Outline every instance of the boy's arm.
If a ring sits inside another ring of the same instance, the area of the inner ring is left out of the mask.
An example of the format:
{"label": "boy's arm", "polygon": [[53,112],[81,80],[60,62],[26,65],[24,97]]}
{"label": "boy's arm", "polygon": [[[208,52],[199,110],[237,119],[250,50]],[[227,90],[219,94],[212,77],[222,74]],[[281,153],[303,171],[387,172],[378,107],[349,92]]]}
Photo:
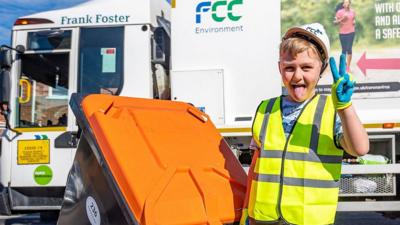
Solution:
{"label": "boy's arm", "polygon": [[364,128],[359,118],[358,117],[354,108],[351,104],[350,106],[342,110],[338,111],[342,124],[343,132],[343,137],[340,141],[341,146],[343,147],[348,154],[355,156],[361,156],[367,154],[369,150],[369,141],[367,133]]}
{"label": "boy's arm", "polygon": [[340,57],[339,72],[338,70],[334,58],[330,57],[330,66],[334,82],[332,86],[332,100],[337,111],[341,119],[342,123],[344,138],[339,142],[346,151],[348,153],[355,156],[365,155],[369,150],[369,143],[368,136],[361,122],[356,113],[355,109],[352,104],[351,99],[354,87],[354,82],[351,77],[346,71],[346,57],[343,53]]}

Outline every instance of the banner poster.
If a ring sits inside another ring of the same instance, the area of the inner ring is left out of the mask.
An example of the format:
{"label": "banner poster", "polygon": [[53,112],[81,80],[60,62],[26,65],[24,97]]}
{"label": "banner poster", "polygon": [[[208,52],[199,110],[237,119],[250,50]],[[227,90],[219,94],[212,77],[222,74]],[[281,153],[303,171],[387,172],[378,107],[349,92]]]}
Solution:
{"label": "banner poster", "polygon": [[[347,58],[348,72],[352,74],[356,82],[354,98],[383,98],[400,97],[400,0],[355,0],[351,1],[347,0],[343,1],[325,0],[281,0],[281,27],[282,35],[289,28],[293,26],[317,22],[322,24],[325,28],[328,34],[331,45],[330,55],[336,59],[337,64],[339,64],[339,58],[342,53],[346,54]],[[329,93],[332,82],[332,76],[328,66],[321,79],[317,88],[320,93]]]}

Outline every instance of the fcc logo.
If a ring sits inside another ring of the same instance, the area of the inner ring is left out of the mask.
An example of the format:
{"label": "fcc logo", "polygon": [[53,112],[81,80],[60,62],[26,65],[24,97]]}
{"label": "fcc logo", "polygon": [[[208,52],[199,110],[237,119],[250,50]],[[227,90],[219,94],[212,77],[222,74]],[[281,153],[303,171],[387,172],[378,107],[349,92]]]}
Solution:
{"label": "fcc logo", "polygon": [[[243,0],[234,0],[228,1],[224,0],[220,0],[218,1],[213,1],[215,2],[208,1],[204,1],[199,3],[196,8],[196,24],[200,24],[202,21],[202,17],[210,14],[210,9],[211,11],[211,18],[216,22],[222,22],[227,18],[232,21],[238,21],[240,20],[242,16],[234,14],[234,10],[233,10],[235,6],[243,4]],[[226,15],[222,15],[218,13],[217,12],[220,7],[225,7],[226,13]]]}
{"label": "fcc logo", "polygon": [[316,35],[323,35],[322,31],[321,31],[318,29],[317,29],[310,27],[306,27],[306,30]]}

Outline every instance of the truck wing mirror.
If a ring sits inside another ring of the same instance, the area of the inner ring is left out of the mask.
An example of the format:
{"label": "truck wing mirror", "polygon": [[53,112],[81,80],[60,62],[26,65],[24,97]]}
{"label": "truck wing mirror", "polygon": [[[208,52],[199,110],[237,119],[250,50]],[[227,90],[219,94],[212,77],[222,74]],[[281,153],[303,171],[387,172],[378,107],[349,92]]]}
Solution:
{"label": "truck wing mirror", "polygon": [[10,94],[10,69],[12,65],[12,56],[11,49],[3,46],[0,49],[0,89],[1,87],[0,94],[0,103],[2,104],[6,103],[5,104],[9,102]]}
{"label": "truck wing mirror", "polygon": [[0,65],[1,69],[7,69],[11,68],[12,62],[12,56],[11,49],[7,48],[2,46],[0,50]]}
{"label": "truck wing mirror", "polygon": [[164,68],[168,69],[169,67],[170,46],[170,37],[169,37],[167,32],[161,27],[159,27],[154,30],[153,39],[153,44],[152,48],[153,48],[152,58],[152,62],[156,64],[160,64],[164,66]]}
{"label": "truck wing mirror", "polygon": [[4,116],[5,121],[7,129],[12,131],[16,133],[18,137],[18,135],[22,134],[20,132],[12,128],[9,122],[9,116],[10,110],[8,105],[10,100],[10,96],[11,84],[10,79],[11,79],[10,75],[10,71],[9,68],[2,68],[0,72],[0,89],[1,87],[0,94],[0,115]]}
{"label": "truck wing mirror", "polygon": [[8,105],[10,101],[11,83],[11,77],[10,72],[12,65],[13,61],[12,56],[12,52],[13,50],[20,54],[23,54],[25,50],[24,46],[20,45],[15,48],[10,47],[3,44],[0,48],[0,89],[1,87],[0,94],[0,114],[3,115],[6,123],[6,128],[16,133],[18,137],[21,133],[10,126],[9,120],[9,116],[10,110]]}
{"label": "truck wing mirror", "polygon": [[0,89],[1,87],[0,94],[0,104],[8,104],[10,99],[10,92],[11,88],[10,77],[10,71],[7,69],[3,68],[0,72]]}

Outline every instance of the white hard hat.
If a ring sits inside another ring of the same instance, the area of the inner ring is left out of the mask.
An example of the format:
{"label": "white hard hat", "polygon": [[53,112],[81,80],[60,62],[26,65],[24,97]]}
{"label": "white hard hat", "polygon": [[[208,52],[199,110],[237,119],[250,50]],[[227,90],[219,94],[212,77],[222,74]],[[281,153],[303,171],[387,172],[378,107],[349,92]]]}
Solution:
{"label": "white hard hat", "polygon": [[285,34],[282,39],[284,40],[292,37],[296,37],[304,39],[310,42],[316,46],[322,58],[323,63],[323,67],[321,73],[324,71],[328,64],[329,57],[330,43],[329,38],[323,26],[319,23],[311,23],[313,24],[308,24],[300,26],[296,26],[289,29],[288,30]]}

